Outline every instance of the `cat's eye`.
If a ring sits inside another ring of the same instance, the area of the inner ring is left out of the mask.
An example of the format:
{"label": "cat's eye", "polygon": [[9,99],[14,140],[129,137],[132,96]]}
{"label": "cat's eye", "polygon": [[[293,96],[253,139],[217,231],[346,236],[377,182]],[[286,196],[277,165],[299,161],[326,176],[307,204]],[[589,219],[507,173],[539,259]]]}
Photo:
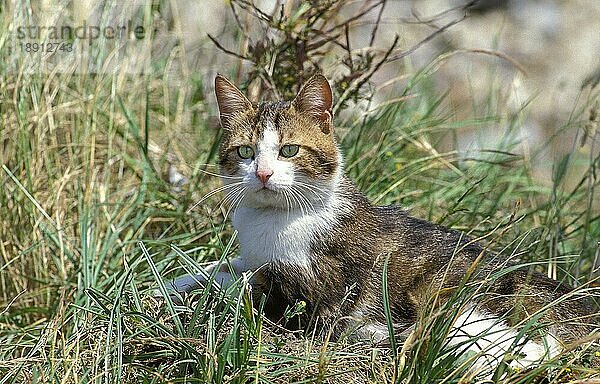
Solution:
{"label": "cat's eye", "polygon": [[249,146],[239,146],[237,150],[238,155],[243,159],[249,159],[253,157],[254,155],[254,150]]}
{"label": "cat's eye", "polygon": [[299,149],[299,145],[288,144],[283,146],[280,151],[280,155],[284,157],[289,158],[294,156],[298,153]]}

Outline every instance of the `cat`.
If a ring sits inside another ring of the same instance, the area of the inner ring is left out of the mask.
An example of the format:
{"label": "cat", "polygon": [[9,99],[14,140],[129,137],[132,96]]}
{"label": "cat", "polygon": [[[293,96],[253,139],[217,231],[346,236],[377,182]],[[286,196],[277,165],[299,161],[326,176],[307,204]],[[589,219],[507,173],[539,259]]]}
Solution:
{"label": "cat", "polygon": [[[286,310],[299,302],[305,304],[305,317],[300,320],[303,327],[310,318],[343,318],[348,320],[340,322],[342,330],[353,328],[358,336],[378,342],[388,338],[382,292],[382,275],[386,262],[389,303],[394,327],[399,334],[408,330],[427,309],[436,294],[442,303],[469,273],[484,279],[508,263],[459,232],[411,216],[396,206],[373,206],[345,174],[343,156],[335,137],[332,112],[333,99],[331,87],[323,75],[315,75],[305,83],[293,101],[269,101],[252,104],[235,85],[221,75],[216,75],[215,90],[223,132],[218,157],[224,187],[233,210],[232,223],[238,234],[240,254],[230,262],[235,274],[231,275],[228,268],[215,263],[199,276],[183,276],[171,282],[170,288],[181,293],[190,292],[204,284],[209,273],[216,272],[216,281],[226,285],[246,271],[253,271],[251,283],[254,299],[266,294],[265,315],[276,321],[281,320]],[[540,319],[551,324],[546,341],[527,340],[523,347],[524,361],[534,361],[548,354],[549,344],[554,354],[563,342],[570,342],[590,333],[597,323],[591,302],[572,294],[572,289],[539,273],[516,267],[496,280],[490,279],[484,299],[473,300],[456,320],[450,336],[451,343],[458,344],[465,338],[479,336],[485,331],[494,336],[484,337],[489,354],[498,360],[515,339],[518,331],[513,325],[553,302]]]}

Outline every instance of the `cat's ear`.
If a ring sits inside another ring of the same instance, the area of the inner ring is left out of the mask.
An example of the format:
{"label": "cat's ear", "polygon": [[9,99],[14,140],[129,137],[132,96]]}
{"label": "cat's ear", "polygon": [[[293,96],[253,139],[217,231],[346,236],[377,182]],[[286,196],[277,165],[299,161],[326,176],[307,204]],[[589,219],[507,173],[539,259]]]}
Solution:
{"label": "cat's ear", "polygon": [[230,125],[230,119],[237,114],[250,110],[252,110],[252,104],[235,85],[222,75],[217,74],[215,81],[215,93],[219,109],[221,125],[224,129],[228,129]]}
{"label": "cat's ear", "polygon": [[326,78],[322,75],[317,74],[310,78],[303,86],[293,102],[294,107],[300,112],[308,114],[316,120],[324,133],[330,133],[332,128],[332,104],[333,100],[331,88]]}

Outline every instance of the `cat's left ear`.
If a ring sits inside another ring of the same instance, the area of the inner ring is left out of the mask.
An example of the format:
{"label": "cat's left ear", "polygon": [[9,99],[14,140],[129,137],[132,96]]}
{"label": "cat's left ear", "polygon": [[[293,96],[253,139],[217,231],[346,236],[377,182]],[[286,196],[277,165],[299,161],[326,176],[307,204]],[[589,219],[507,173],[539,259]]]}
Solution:
{"label": "cat's left ear", "polygon": [[308,114],[318,122],[323,133],[329,134],[332,129],[332,91],[328,81],[323,75],[318,74],[310,78],[303,86],[293,102],[294,107],[300,112]]}
{"label": "cat's left ear", "polygon": [[224,129],[229,129],[231,120],[237,115],[253,109],[252,104],[235,85],[222,75],[217,74],[215,81],[215,92],[219,109],[221,124]]}

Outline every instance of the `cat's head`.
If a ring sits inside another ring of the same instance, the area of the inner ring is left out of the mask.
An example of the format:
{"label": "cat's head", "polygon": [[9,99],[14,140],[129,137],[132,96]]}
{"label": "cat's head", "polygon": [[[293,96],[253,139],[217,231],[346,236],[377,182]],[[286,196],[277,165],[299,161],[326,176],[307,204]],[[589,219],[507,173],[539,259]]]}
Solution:
{"label": "cat's head", "polygon": [[235,85],[221,75],[216,75],[215,89],[223,132],[219,154],[219,161],[224,183],[229,185],[227,197],[235,206],[311,209],[325,204],[339,181],[342,170],[342,158],[333,133],[332,114],[332,93],[328,81],[321,75],[314,76],[307,81],[293,101],[251,103]]}

